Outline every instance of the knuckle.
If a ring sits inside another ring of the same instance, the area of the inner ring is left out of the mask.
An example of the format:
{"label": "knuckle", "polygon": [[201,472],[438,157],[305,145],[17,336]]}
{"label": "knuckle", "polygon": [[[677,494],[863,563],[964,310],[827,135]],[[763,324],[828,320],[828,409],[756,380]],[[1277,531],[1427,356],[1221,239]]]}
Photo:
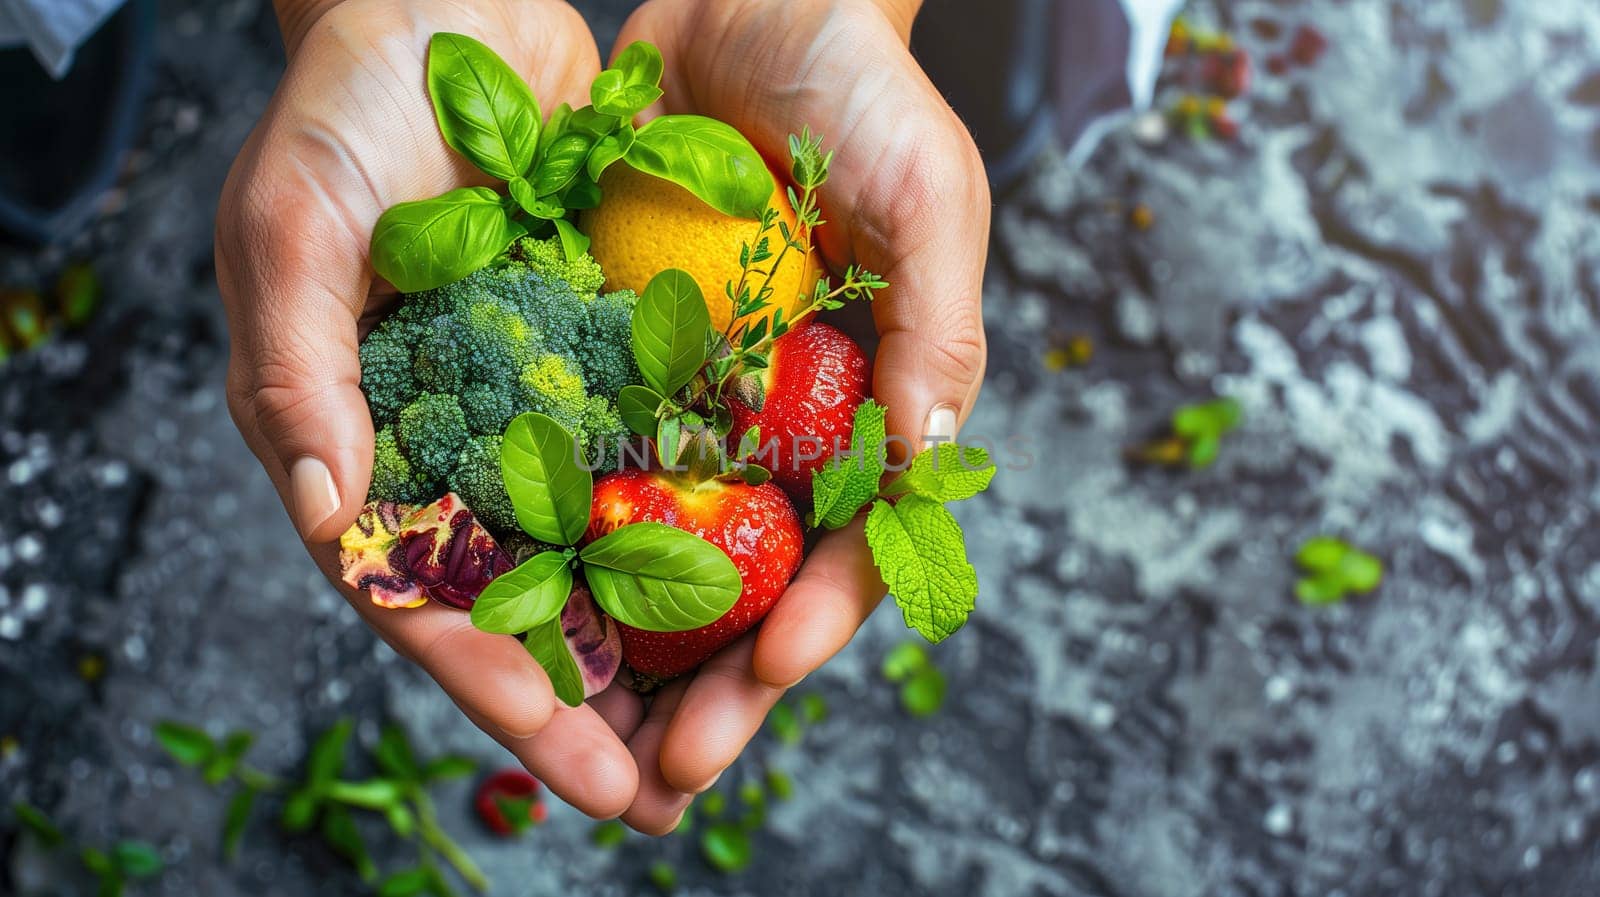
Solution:
{"label": "knuckle", "polygon": [[968,314],[959,314],[944,322],[940,330],[941,338],[931,344],[935,364],[947,377],[968,384],[980,378],[986,365],[986,339],[981,325]]}

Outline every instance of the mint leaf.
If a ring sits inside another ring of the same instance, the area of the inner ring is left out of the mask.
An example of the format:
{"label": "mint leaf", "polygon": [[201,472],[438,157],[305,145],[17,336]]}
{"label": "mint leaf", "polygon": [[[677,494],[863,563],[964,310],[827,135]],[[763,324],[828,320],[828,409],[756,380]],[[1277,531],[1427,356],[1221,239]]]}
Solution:
{"label": "mint leaf", "polygon": [[390,723],[382,728],[378,742],[372,752],[373,757],[379,768],[386,774],[392,777],[408,781],[415,781],[421,777],[414,754],[405,732],[397,725]]}
{"label": "mint leaf", "polygon": [[1374,556],[1358,549],[1351,548],[1340,563],[1339,572],[1344,584],[1351,590],[1361,594],[1371,593],[1381,582],[1383,572],[1382,563]]}
{"label": "mint leaf", "polygon": [[921,718],[929,716],[936,712],[942,705],[946,691],[946,681],[942,672],[930,664],[917,671],[900,689],[900,699],[902,707],[913,716]]}
{"label": "mint leaf", "polygon": [[217,749],[215,742],[207,733],[198,728],[170,721],[164,721],[157,724],[153,731],[156,739],[166,752],[182,765],[192,767],[201,765],[211,758]]}
{"label": "mint leaf", "polygon": [[165,865],[158,850],[154,846],[142,841],[131,840],[117,842],[112,848],[111,857],[117,869],[125,876],[136,879],[151,877],[160,873]]}
{"label": "mint leaf", "polygon": [[353,722],[345,717],[324,732],[312,746],[307,763],[307,785],[313,790],[324,788],[335,781],[344,764],[345,748],[353,732]]}
{"label": "mint leaf", "polygon": [[670,862],[663,860],[658,860],[651,865],[648,874],[650,881],[661,893],[670,894],[676,890],[678,881],[676,871]]}
{"label": "mint leaf", "polygon": [[470,611],[471,622],[478,629],[487,632],[511,635],[522,633],[559,616],[571,591],[573,579],[567,557],[560,552],[547,550],[536,555],[515,568],[493,579],[480,594]]}
{"label": "mint leaf", "polygon": [[701,838],[701,849],[706,860],[717,870],[726,873],[739,871],[750,865],[752,850],[747,833],[735,823],[718,823],[709,827]]}
{"label": "mint leaf", "polygon": [[866,524],[866,537],[877,566],[901,610],[907,625],[932,643],[938,643],[961,627],[974,607],[978,585],[975,569],[967,562],[961,528],[952,515],[939,502],[919,495],[907,495],[894,505],[879,499],[869,513]]}
{"label": "mint leaf", "polygon": [[222,849],[224,857],[231,860],[236,854],[238,846],[253,807],[257,793],[254,788],[246,787],[236,793],[227,805],[222,835]]}
{"label": "mint leaf", "polygon": [[670,396],[689,382],[707,358],[707,333],[710,328],[710,317],[702,292],[692,276],[680,269],[666,269],[651,279],[638,299],[631,319],[633,350],[641,373],[647,385],[660,395]]}
{"label": "mint leaf", "polygon": [[813,508],[812,519],[817,526],[838,529],[848,524],[860,509],[877,495],[884,468],[882,453],[885,437],[885,407],[869,399],[855,411],[849,457],[834,456],[825,467],[814,473],[812,483]]}
{"label": "mint leaf", "polygon": [[13,810],[19,822],[33,833],[46,847],[54,847],[64,843],[65,837],[59,828],[44,812],[29,804],[20,801],[13,804]]}
{"label": "mint leaf", "polygon": [[559,615],[529,630],[524,643],[525,649],[544,670],[551,682],[554,693],[561,701],[571,707],[576,707],[582,704],[585,698],[585,690],[581,671],[566,642]]}
{"label": "mint leaf", "polygon": [[738,569],[721,549],[696,535],[661,523],[643,522],[626,525],[585,546],[580,552],[589,586],[597,603],[612,617],[634,628],[663,632],[685,631],[713,623],[731,608],[743,589]]}
{"label": "mint leaf", "polygon": [[941,502],[964,500],[986,489],[996,473],[996,467],[985,450],[977,447],[965,447],[952,443],[943,443],[927,449],[915,456],[905,472],[884,491],[886,495],[913,493]]}
{"label": "mint leaf", "polygon": [[228,735],[221,747],[205,765],[203,777],[207,784],[214,785],[220,784],[232,776],[240,761],[254,741],[254,737],[250,732],[238,731]]}
{"label": "mint leaf", "polygon": [[607,849],[614,848],[622,844],[626,839],[626,830],[622,823],[615,820],[609,820],[597,824],[591,831],[591,843],[598,847]]}
{"label": "mint leaf", "polygon": [[577,458],[579,449],[573,437],[553,419],[540,413],[530,412],[518,416],[507,427],[501,446],[502,475],[519,526],[534,539],[556,545],[574,545],[588,526],[593,484],[592,474]]}
{"label": "mint leaf", "polygon": [[896,646],[885,656],[881,666],[882,675],[890,682],[902,682],[910,678],[930,664],[926,649],[922,644],[914,641],[907,641]]}

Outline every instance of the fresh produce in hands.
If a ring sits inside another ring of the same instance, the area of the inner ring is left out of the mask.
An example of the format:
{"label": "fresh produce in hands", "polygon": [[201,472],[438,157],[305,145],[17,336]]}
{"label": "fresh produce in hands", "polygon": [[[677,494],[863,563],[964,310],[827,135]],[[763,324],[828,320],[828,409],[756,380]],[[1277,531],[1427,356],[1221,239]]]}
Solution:
{"label": "fresh produce in hands", "polygon": [[738,480],[708,480],[700,482],[667,472],[629,469],[608,474],[596,483],[587,539],[596,540],[624,525],[641,521],[653,521],[691,532],[719,548],[732,560],[742,580],[742,591],[732,607],[712,623],[688,631],[662,632],[621,625],[622,657],[635,673],[666,680],[688,671],[759,622],[776,603],[801,563],[803,536],[798,517],[784,493],[770,483],[755,486]]}
{"label": "fresh produce in hands", "polygon": [[910,626],[936,642],[963,624],[978,590],[958,526],[943,505],[986,488],[995,470],[982,451],[945,444],[917,455],[908,472],[884,484],[885,409],[870,399],[869,360],[850,339],[814,316],[872,296],[888,283],[854,265],[834,281],[824,273],[813,240],[832,156],[808,130],[789,138],[791,187],[780,190],[761,155],[733,127],[701,116],[663,115],[635,129],[633,117],[660,97],[661,58],[650,44],[634,43],[594,82],[588,107],[557,106],[546,119],[512,70],[481,43],[460,35],[438,34],[430,47],[427,84],[446,143],[505,187],[467,187],[386,210],[372,235],[372,265],[405,295],[361,345],[362,380],[377,431],[369,506],[340,542],[345,581],[387,608],[415,607],[430,599],[467,611],[478,630],[517,637],[548,674],[557,698],[573,706],[608,686],[625,661],[641,686],[684,674],[752,627],[776,604],[803,561],[803,528],[792,501],[810,502],[809,526],[838,530],[868,508],[866,539]]}

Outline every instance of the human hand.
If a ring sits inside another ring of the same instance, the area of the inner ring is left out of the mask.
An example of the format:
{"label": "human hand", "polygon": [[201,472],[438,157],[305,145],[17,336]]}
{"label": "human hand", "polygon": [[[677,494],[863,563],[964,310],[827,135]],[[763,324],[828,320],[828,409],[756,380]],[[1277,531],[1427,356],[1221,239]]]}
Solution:
{"label": "human hand", "polygon": [[[918,2],[903,0],[650,0],[625,23],[617,47],[642,39],[656,44],[666,61],[663,104],[647,113],[699,113],[723,120],[740,130],[771,161],[787,159],[787,134],[809,124],[837,154],[819,200],[827,224],[816,235],[832,268],[859,263],[891,283],[871,305],[880,339],[873,376],[874,396],[888,407],[888,431],[920,446],[926,437],[949,440],[971,409],[980,385],[986,354],[980,307],[982,274],[988,245],[990,202],[984,170],[970,136],[911,56],[906,44]],[[637,732],[625,733],[639,770],[639,795],[622,819],[643,832],[669,832],[690,801],[734,761],[783,692],[843,648],[885,594],[859,522],[824,536],[760,628],[708,660],[692,677],[674,683],[653,703]]]}
{"label": "human hand", "polygon": [[638,697],[616,686],[576,709],[557,703],[547,676],[515,639],[475,630],[467,615],[433,603],[405,611],[383,610],[339,582],[336,538],[355,520],[369,486],[374,435],[360,383],[358,343],[361,322],[379,312],[394,291],[376,289],[367,251],[373,226],[384,209],[398,202],[430,197],[456,187],[487,182],[485,176],[445,146],[422,80],[430,37],[437,31],[465,32],[487,43],[529,81],[545,110],[565,101],[582,106],[600,62],[592,37],[578,13],[557,0],[481,0],[468,4],[434,0],[282,0],[278,5],[290,62],[270,106],[241,151],[224,188],[217,218],[216,267],[233,339],[227,391],[230,409],[246,441],[263,464],[320,567],[385,641],[428,672],[467,715],[569,803],[594,816],[616,816],[631,804],[638,783],[634,761],[616,733],[635,730],[643,709]]}

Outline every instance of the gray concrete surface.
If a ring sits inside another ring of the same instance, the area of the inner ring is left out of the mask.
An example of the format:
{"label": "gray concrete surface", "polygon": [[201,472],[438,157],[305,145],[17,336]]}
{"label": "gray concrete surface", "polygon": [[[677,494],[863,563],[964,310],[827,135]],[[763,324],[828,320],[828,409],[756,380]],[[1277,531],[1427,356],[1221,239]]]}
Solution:
{"label": "gray concrete surface", "polygon": [[[1575,897],[1600,893],[1600,676],[1600,541],[1595,524],[1600,372],[1600,8],[1585,0],[1363,0],[1319,3],[1197,2],[1196,16],[1233,25],[1261,60],[1253,18],[1317,22],[1333,46],[1316,70],[1258,78],[1238,144],[1144,146],[1119,132],[1076,170],[1052,151],[998,207],[986,308],[993,361],[973,432],[1027,435],[1037,461],[960,510],[984,587],[975,621],[934,656],[952,680],[947,708],[928,722],[904,717],[875,665],[905,634],[893,611],[879,613],[849,650],[806,684],[829,698],[834,714],[796,749],[762,739],[753,751],[792,771],[801,794],[774,811],[751,870],[728,878],[704,869],[685,838],[604,853],[587,846],[588,821],[565,807],[527,841],[497,844],[471,826],[462,789],[445,793],[446,815],[507,895],[648,893],[642,871],[659,856],[677,862],[686,894],[1181,897]],[[133,832],[163,844],[173,869],[143,894],[357,894],[357,882],[322,850],[257,827],[231,867],[214,850],[221,801],[152,747],[147,726],[165,716],[261,731],[260,764],[285,770],[313,731],[339,715],[400,719],[438,745],[502,761],[427,681],[372,638],[305,559],[266,480],[232,430],[221,401],[225,343],[210,265],[211,209],[229,159],[268,98],[279,62],[258,0],[165,4],[157,91],[130,173],[93,226],[66,251],[0,254],[0,282],[22,282],[68,255],[91,255],[111,285],[110,304],[91,330],[0,369],[0,672],[0,733],[18,741],[0,763],[0,794],[41,804],[90,842]],[[1247,417],[1212,469],[1178,474],[1125,467],[1121,447],[1156,433],[1174,406],[1218,393],[1238,397]],[[1317,611],[1292,599],[1294,546],[1319,531],[1340,534],[1382,556],[1389,574],[1375,595]],[[1053,333],[1082,332],[1099,345],[1088,368],[1052,373],[1041,363]],[[89,686],[73,670],[90,653],[108,659],[108,675]],[[626,3],[586,4],[602,31],[614,31]],[[38,857],[6,835],[11,870],[35,869]],[[1125,211],[1138,201],[1153,209],[1154,227],[1134,230]]]}

